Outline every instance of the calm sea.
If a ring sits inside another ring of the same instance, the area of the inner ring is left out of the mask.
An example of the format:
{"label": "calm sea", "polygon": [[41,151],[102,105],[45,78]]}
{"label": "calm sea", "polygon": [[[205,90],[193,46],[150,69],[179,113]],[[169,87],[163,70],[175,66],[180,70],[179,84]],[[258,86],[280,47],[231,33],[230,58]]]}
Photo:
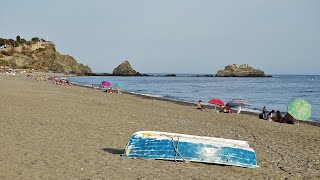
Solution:
{"label": "calm sea", "polygon": [[210,77],[193,77],[196,75],[184,74],[177,74],[177,77],[164,77],[159,74],[151,74],[155,76],[141,77],[127,77],[105,76],[88,76],[70,77],[71,82],[77,83],[82,85],[91,86],[93,83],[96,87],[104,80],[108,81],[113,85],[117,83],[120,83],[124,91],[134,93],[150,96],[160,97],[162,98],[195,103],[199,100],[206,102],[213,98],[217,98],[220,99],[226,103],[233,99],[244,99],[249,102],[251,106],[243,108],[248,111],[259,112],[265,105],[268,110],[279,110],[284,114],[286,111],[286,103],[293,97],[301,98],[312,104],[312,115],[310,120],[315,121],[320,121],[320,75],[275,75],[271,78],[232,78]]}

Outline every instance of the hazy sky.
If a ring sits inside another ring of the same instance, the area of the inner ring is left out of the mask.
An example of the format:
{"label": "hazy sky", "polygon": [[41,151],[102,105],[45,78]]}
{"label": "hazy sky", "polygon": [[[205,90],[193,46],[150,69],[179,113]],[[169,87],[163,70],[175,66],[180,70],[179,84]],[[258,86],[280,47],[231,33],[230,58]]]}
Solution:
{"label": "hazy sky", "polygon": [[262,69],[268,74],[320,74],[320,0],[90,0],[54,0],[50,1],[38,0],[7,0],[1,2],[0,12],[0,37],[15,39],[17,35],[29,40],[33,37],[39,37],[45,39],[47,35],[56,45],[59,53],[71,55],[79,62],[88,65],[95,72],[112,72],[114,68],[125,60],[129,60],[134,69],[142,73],[160,72],[167,73],[207,73],[214,74],[228,64],[249,64],[256,68]]}

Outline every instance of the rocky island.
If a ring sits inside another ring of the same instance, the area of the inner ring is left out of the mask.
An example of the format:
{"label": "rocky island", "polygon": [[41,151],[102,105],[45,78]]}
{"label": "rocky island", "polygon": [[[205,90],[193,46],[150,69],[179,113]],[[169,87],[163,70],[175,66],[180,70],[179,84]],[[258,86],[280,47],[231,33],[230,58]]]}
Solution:
{"label": "rocky island", "polygon": [[264,71],[260,70],[261,69],[256,69],[252,67],[247,64],[243,64],[239,66],[235,64],[231,64],[233,65],[227,65],[223,70],[219,70],[216,75],[216,77],[272,77],[269,75],[265,75]]}
{"label": "rocky island", "polygon": [[87,73],[84,75],[91,76],[151,76],[147,74],[142,74],[133,69],[129,62],[129,61],[126,60],[115,68],[114,67],[113,73]]}
{"label": "rocky island", "polygon": [[82,75],[88,73],[92,73],[91,69],[87,66],[77,62],[72,56],[67,55],[63,55],[56,51],[55,43],[41,39],[35,37],[28,41],[24,39],[17,35],[16,40],[10,39],[6,39],[0,38],[0,66],[7,66],[16,69],[27,69],[47,72],[66,73]]}
{"label": "rocky island", "polygon": [[124,61],[124,62],[119,65],[119,66],[114,69],[112,74],[116,76],[141,76],[141,74],[133,69],[129,62],[128,61]]}

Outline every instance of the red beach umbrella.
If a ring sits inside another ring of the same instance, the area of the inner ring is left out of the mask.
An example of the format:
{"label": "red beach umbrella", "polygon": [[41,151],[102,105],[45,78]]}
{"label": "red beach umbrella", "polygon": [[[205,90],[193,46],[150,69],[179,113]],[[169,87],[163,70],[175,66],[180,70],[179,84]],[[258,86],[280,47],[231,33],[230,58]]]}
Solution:
{"label": "red beach umbrella", "polygon": [[212,99],[208,102],[211,104],[222,106],[224,106],[224,102],[219,99]]}

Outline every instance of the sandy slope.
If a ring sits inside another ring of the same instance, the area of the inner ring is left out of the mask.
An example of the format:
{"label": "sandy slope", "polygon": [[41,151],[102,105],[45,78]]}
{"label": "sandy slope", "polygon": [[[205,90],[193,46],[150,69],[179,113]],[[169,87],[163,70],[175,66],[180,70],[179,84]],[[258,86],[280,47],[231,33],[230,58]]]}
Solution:
{"label": "sandy slope", "polygon": [[[52,84],[48,82],[39,83],[33,79],[22,76],[8,76],[0,75],[0,108],[1,112],[0,121],[0,179],[286,179],[320,179],[320,128],[306,124],[294,125],[281,124],[259,120],[258,117],[248,115],[224,114],[197,111],[193,106],[185,106],[170,102],[152,99],[145,99],[134,95],[122,94],[109,94],[87,88],[73,86],[67,87]],[[256,150],[259,168],[253,169],[198,163],[190,163],[155,160],[145,160],[121,158],[119,155],[123,150],[130,136],[135,132],[142,130],[150,130],[245,140]]]}

